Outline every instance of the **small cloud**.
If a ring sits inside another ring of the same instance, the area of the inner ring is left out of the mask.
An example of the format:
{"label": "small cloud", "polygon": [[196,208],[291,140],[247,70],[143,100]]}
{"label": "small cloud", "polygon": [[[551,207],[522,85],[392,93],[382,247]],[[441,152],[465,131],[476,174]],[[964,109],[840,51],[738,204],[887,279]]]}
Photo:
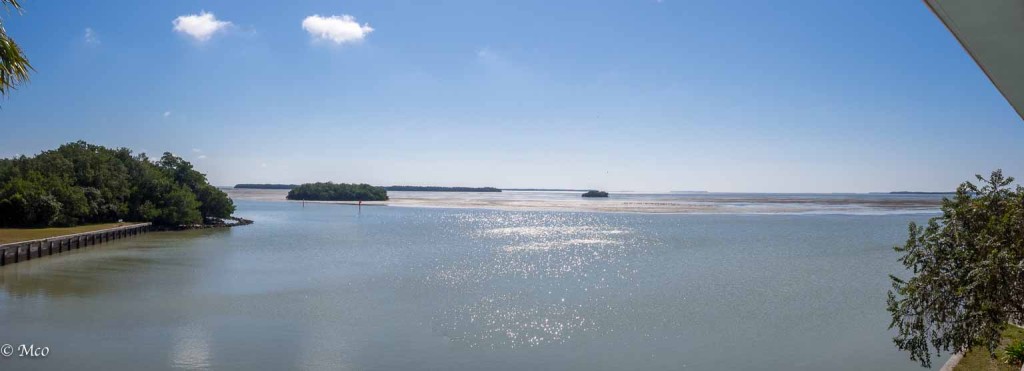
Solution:
{"label": "small cloud", "polygon": [[216,33],[223,30],[232,25],[232,22],[218,20],[213,13],[209,13],[204,11],[199,14],[185,15],[177,17],[172,23],[174,26],[173,30],[179,32],[183,33],[201,42],[208,40]]}
{"label": "small cloud", "polygon": [[492,60],[497,58],[497,55],[488,47],[484,47],[480,49],[478,49],[476,54],[479,59],[486,60]]}
{"label": "small cloud", "polygon": [[205,155],[201,155],[197,156],[197,159],[202,160],[202,159],[206,159],[208,157]]}
{"label": "small cloud", "polygon": [[92,45],[96,45],[100,44],[98,37],[93,29],[87,26],[84,31],[84,43]]}
{"label": "small cloud", "polygon": [[194,153],[201,153],[202,151],[202,150],[197,148],[193,148],[192,151]]}
{"label": "small cloud", "polygon": [[375,30],[367,24],[360,25],[353,16],[347,15],[323,17],[318,15],[313,15],[305,18],[302,22],[302,28],[316,39],[329,40],[337,44],[351,43],[362,41],[370,33]]}
{"label": "small cloud", "polygon": [[163,117],[167,118],[171,116],[172,112],[170,111],[166,111],[163,113]]}

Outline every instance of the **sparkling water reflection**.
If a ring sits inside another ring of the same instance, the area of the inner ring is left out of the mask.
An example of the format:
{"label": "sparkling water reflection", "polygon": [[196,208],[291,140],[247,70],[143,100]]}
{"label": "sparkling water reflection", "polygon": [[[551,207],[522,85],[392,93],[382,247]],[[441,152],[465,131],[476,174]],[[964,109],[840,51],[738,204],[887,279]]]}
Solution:
{"label": "sparkling water reflection", "polygon": [[258,222],[238,229],[155,234],[0,268],[0,319],[4,341],[29,341],[50,346],[52,353],[44,362],[4,359],[3,369],[309,369],[616,369],[919,369],[891,346],[884,304],[888,275],[899,268],[890,246],[903,241],[907,221],[923,221],[928,215],[671,215],[372,207],[283,203],[239,200],[239,213]]}

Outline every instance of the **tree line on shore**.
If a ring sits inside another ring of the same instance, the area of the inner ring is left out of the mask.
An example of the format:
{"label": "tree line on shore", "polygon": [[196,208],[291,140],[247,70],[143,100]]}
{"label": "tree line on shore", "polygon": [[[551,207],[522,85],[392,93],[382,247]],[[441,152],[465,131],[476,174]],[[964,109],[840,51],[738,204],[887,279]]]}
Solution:
{"label": "tree line on shore", "polygon": [[155,160],[126,148],[112,149],[79,141],[30,157],[24,156],[0,160],[0,227],[32,227],[67,226],[123,220],[152,222],[159,225],[185,225],[202,223],[208,218],[229,218],[236,208],[224,192],[209,184],[205,175],[195,170],[188,161],[167,152]]}

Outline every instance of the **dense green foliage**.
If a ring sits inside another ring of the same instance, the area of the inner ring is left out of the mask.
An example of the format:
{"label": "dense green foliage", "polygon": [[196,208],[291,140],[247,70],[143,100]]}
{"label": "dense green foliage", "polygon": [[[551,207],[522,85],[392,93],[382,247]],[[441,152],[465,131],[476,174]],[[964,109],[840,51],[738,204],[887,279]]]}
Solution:
{"label": "dense green foliage", "polygon": [[79,141],[63,145],[55,150],[45,151],[34,157],[0,159],[0,226],[71,226],[84,223],[110,222],[119,220],[148,221],[163,225],[201,224],[207,217],[229,217],[234,211],[234,205],[224,192],[208,184],[205,175],[193,169],[192,164],[167,152],[158,161],[151,161],[145,154],[133,155],[127,148],[111,149]]}
{"label": "dense green foliage", "polygon": [[998,169],[987,179],[977,175],[982,187],[966,182],[959,186],[954,196],[943,200],[941,216],[934,218],[924,227],[910,223],[907,244],[895,248],[903,255],[899,261],[914,275],[906,280],[891,275],[893,290],[888,293],[888,310],[892,316],[890,327],[899,330],[894,340],[898,348],[910,352],[911,359],[920,361],[923,366],[930,366],[931,348],[938,352],[957,352],[979,345],[994,353],[1000,341],[1000,335],[1008,322],[1024,323],[1024,187],[1010,188],[1014,178],[1005,178]]}
{"label": "dense green foliage", "polygon": [[1003,351],[1003,359],[1007,364],[1016,365],[1021,365],[1024,361],[1024,341],[1018,341],[1006,346]]}
{"label": "dense green foliage", "polygon": [[607,192],[594,190],[590,190],[583,194],[582,193],[582,197],[609,197],[609,195]]}
{"label": "dense green foliage", "polygon": [[298,185],[292,184],[236,184],[233,188],[240,189],[292,189],[298,187]]}
{"label": "dense green foliage", "polygon": [[389,191],[417,191],[440,192],[502,192],[502,190],[494,187],[451,187],[429,186],[389,186],[384,188]]}
{"label": "dense green foliage", "polygon": [[358,184],[336,183],[329,182],[323,183],[319,182],[317,183],[309,183],[303,184],[289,191],[286,199],[293,200],[347,201],[379,201],[388,200],[387,191],[382,188],[373,186],[366,184]]}
{"label": "dense green foliage", "polygon": [[[0,97],[5,96],[13,89],[17,86],[27,81],[32,67],[19,46],[8,36],[4,28],[2,19],[0,19]],[[21,7],[18,0],[0,0],[0,9],[8,11],[12,10],[16,12],[21,12]]]}

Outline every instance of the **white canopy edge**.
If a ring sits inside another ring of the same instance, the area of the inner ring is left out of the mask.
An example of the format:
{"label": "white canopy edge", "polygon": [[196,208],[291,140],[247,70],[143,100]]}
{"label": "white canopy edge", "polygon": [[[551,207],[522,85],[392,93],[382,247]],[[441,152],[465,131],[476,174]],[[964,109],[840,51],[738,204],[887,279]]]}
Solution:
{"label": "white canopy edge", "polygon": [[1020,116],[1024,120],[1024,0],[923,0],[933,12],[947,27],[990,80]]}

